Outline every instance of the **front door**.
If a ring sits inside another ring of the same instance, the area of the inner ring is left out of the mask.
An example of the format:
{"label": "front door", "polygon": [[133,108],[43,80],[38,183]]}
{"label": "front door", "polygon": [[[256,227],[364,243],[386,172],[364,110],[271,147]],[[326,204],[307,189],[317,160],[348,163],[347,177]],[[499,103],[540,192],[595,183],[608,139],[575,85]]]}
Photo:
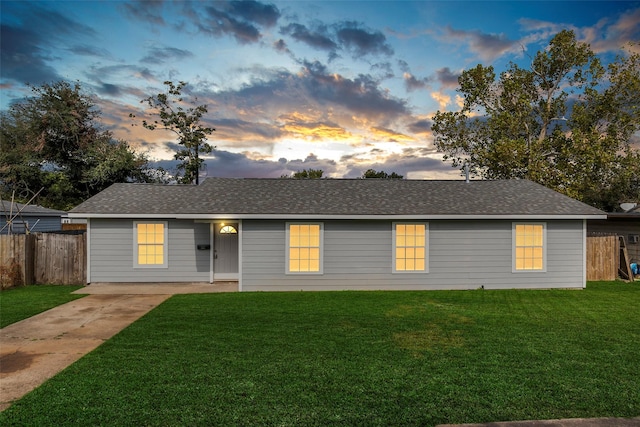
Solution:
{"label": "front door", "polygon": [[238,280],[239,276],[239,271],[238,234],[238,223],[228,223],[218,223],[214,224],[215,231],[214,236],[214,249],[213,253],[214,259],[214,280]]}

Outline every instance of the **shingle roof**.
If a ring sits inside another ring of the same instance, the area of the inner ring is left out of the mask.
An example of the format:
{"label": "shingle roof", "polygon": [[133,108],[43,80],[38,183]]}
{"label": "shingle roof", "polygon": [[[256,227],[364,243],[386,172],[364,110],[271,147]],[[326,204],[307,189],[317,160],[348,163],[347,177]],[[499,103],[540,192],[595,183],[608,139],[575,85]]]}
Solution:
{"label": "shingle roof", "polygon": [[11,214],[16,215],[20,210],[21,215],[40,216],[59,216],[66,215],[65,211],[46,208],[41,206],[35,205],[27,205],[19,203],[14,202],[12,206],[12,201],[4,200],[0,200],[0,215],[7,215]]}
{"label": "shingle roof", "polygon": [[115,184],[70,211],[73,216],[157,216],[162,215],[203,217],[207,215],[233,215],[237,217],[253,217],[264,215],[268,217],[315,216],[339,217],[364,216],[535,216],[570,216],[574,217],[603,216],[604,212],[527,180],[469,181],[393,180],[361,179],[322,179],[318,180],[209,178],[199,185]]}

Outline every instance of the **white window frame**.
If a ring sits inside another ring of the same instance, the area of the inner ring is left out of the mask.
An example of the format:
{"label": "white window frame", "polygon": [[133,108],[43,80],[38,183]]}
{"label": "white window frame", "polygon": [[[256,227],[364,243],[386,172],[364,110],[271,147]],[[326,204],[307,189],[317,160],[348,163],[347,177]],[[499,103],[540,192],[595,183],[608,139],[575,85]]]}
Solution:
{"label": "white window frame", "polygon": [[[133,264],[134,268],[154,269],[163,268],[168,268],[168,221],[146,221],[143,220],[139,221],[133,221]],[[139,224],[163,224],[164,233],[163,264],[139,264],[138,259],[138,247],[139,245],[138,240],[137,225]]]}
{"label": "white window frame", "polygon": [[[324,248],[324,222],[285,222],[285,274],[288,275],[323,275]],[[289,271],[290,263],[290,229],[291,225],[319,225],[319,271]]]}
{"label": "white window frame", "polygon": [[[422,274],[429,273],[429,256],[430,252],[429,245],[429,222],[413,221],[399,221],[397,222],[392,222],[392,273],[396,274]],[[424,270],[397,270],[396,267],[396,225],[425,225],[425,237],[424,248],[425,252],[424,259]]]}
{"label": "white window frame", "polygon": [[[548,246],[547,235],[547,222],[522,221],[512,223],[512,272],[520,274],[541,273],[547,273],[547,250]],[[543,229],[542,231],[543,267],[542,269],[516,269],[516,225],[541,225]]]}

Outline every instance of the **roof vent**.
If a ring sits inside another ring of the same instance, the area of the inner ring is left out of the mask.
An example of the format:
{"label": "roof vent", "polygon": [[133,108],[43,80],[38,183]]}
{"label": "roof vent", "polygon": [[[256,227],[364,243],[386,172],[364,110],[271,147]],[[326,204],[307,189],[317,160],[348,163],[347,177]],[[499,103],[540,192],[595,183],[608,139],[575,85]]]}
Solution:
{"label": "roof vent", "polygon": [[620,208],[625,212],[627,212],[633,209],[637,206],[637,203],[622,203],[621,205],[620,203]]}
{"label": "roof vent", "polygon": [[465,182],[469,183],[470,181],[469,174],[470,176],[470,168],[469,163],[468,161],[464,163],[465,178]]}

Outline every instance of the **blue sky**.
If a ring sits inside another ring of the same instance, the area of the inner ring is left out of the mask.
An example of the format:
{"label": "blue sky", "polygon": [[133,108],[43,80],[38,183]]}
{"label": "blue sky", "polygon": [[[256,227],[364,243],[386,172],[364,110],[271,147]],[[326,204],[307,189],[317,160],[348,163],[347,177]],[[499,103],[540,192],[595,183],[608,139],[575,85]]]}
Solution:
{"label": "blue sky", "polygon": [[458,178],[459,172],[448,165],[434,148],[430,122],[435,111],[460,109],[456,90],[459,73],[480,63],[503,70],[510,60],[526,67],[535,52],[545,47],[552,36],[563,29],[570,29],[604,59],[612,58],[626,42],[640,41],[640,1],[434,1],[310,1],[280,2],[49,1],[45,2],[1,1],[0,109],[29,95],[27,83],[38,85],[59,80],[77,81],[89,92],[102,112],[101,123],[119,137],[169,169],[176,143],[170,134],[135,126],[128,113],[145,117],[140,100],[163,90],[164,80],[188,82],[187,93],[209,108],[205,123],[217,129],[208,141],[218,148],[206,162],[208,176],[241,177],[276,177],[306,168],[322,169],[331,177],[359,177],[365,169],[393,171],[413,179]]}

